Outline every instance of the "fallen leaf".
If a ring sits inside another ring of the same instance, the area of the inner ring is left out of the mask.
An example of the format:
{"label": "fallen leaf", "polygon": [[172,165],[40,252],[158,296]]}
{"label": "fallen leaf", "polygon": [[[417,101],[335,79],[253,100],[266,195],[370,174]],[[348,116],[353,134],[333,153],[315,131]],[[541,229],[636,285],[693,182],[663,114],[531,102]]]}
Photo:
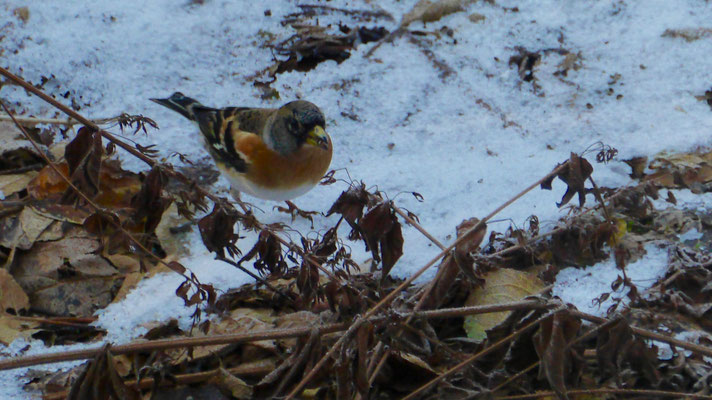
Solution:
{"label": "fallen leaf", "polygon": [[29,299],[27,295],[6,269],[0,269],[0,312],[12,311],[16,313],[29,308]]}
{"label": "fallen leaf", "polygon": [[34,333],[37,332],[38,323],[21,320],[14,316],[3,313],[0,313],[0,345],[8,346],[17,339],[22,338],[29,340]]}
{"label": "fallen leaf", "polygon": [[28,184],[38,175],[38,171],[30,171],[20,174],[0,175],[0,193],[6,198],[14,194],[27,188]]}
{"label": "fallen leaf", "polygon": [[425,23],[437,21],[446,16],[457,12],[464,11],[466,6],[474,2],[476,0],[441,0],[434,2],[427,0],[419,0],[409,12],[404,15],[400,24],[400,28],[404,28],[416,20]]}
{"label": "fallen leaf", "polygon": [[540,359],[539,379],[546,378],[559,399],[568,400],[565,383],[566,379],[576,367],[575,350],[568,346],[576,337],[581,325],[580,319],[574,317],[564,310],[556,313],[541,323],[539,329],[533,338],[535,349]]}
{"label": "fallen leaf", "polygon": [[[470,306],[494,304],[518,301],[528,296],[538,294],[546,285],[536,275],[526,272],[505,268],[501,268],[492,271],[483,276],[485,283],[483,287],[473,289],[464,305]],[[469,338],[479,342],[487,338],[487,330],[494,328],[506,320],[511,313],[510,311],[474,315],[465,317],[464,328]]]}
{"label": "fallen leaf", "polygon": [[214,384],[223,391],[230,394],[231,398],[238,399],[249,399],[253,398],[253,388],[241,379],[233,375],[224,368],[220,368],[216,374],[216,375],[211,378],[210,383]]}

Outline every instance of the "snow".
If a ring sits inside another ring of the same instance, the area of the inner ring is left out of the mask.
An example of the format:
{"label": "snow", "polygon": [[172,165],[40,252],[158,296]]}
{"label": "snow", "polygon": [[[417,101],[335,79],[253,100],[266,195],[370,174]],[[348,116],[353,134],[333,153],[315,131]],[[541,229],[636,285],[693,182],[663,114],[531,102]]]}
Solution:
{"label": "snow", "polygon": [[[410,28],[439,33],[445,26],[453,30],[453,37],[421,36],[437,60],[455,71],[445,79],[419,46],[403,36],[381,46],[369,59],[364,56],[374,43],[359,46],[344,63],[324,62],[311,71],[280,74],[271,86],[280,92],[280,100],[261,100],[248,77],[273,64],[273,53],[263,45],[265,36],[274,35],[279,41],[293,34],[292,28],[281,25],[282,16],[299,11],[298,4],[321,4],[344,9],[385,10],[395,18],[361,22],[340,13],[319,17],[320,24],[396,28],[399,20],[413,5],[415,0],[334,0],[327,3],[278,0],[269,2],[209,0],[203,2],[183,0],[69,2],[6,0],[0,7],[0,64],[34,83],[53,75],[43,89],[58,98],[68,91],[82,105],[81,114],[95,119],[125,113],[146,115],[157,121],[162,129],[145,137],[130,137],[144,144],[156,143],[168,154],[176,150],[195,160],[202,158],[200,139],[191,123],[147,100],[180,91],[213,106],[275,106],[300,97],[321,106],[336,148],[331,168],[339,169],[336,178],[361,180],[395,198],[398,205],[417,214],[423,226],[444,243],[451,243],[456,225],[468,217],[482,217],[569,157],[600,141],[619,149],[618,159],[710,146],[711,107],[694,98],[710,88],[709,73],[712,68],[712,41],[662,37],[666,29],[707,27],[712,17],[712,4],[693,0],[674,1],[524,2],[511,1],[475,2],[464,10],[427,25],[415,21]],[[124,344],[142,333],[141,323],[176,318],[187,325],[190,313],[173,293],[180,280],[169,273],[142,282],[125,300],[98,313],[98,325],[108,330],[107,340]],[[503,232],[511,222],[521,226],[529,215],[536,214],[544,231],[566,213],[555,206],[565,187],[556,181],[552,192],[535,190],[496,216],[505,220],[489,227]],[[585,294],[606,292],[618,272],[609,261],[584,270],[562,271],[557,294],[591,312],[590,297],[576,299],[582,289],[574,283],[587,282]],[[212,259],[194,231],[191,255],[182,261],[203,281],[224,290],[250,281],[244,274]],[[568,70],[567,76],[554,76],[565,56],[546,50],[534,73],[538,89],[520,79],[515,67],[507,63],[520,46],[530,51],[561,48],[581,55],[580,68]],[[405,253],[392,272],[403,277],[420,268],[439,251],[415,229],[404,227]],[[665,263],[664,250],[652,246],[644,259],[627,267],[634,280],[652,283]],[[295,202],[304,209],[326,211],[347,184],[342,183],[316,188]],[[618,160],[607,165],[595,164],[594,178],[602,187],[630,184],[629,168]],[[2,99],[22,102],[25,114],[52,117],[56,111],[15,87],[3,86]],[[273,203],[252,199],[263,222],[290,222],[289,217],[272,211]],[[321,233],[335,222],[334,217],[316,217],[314,230]],[[21,398],[14,385],[1,386],[0,398]],[[24,23],[12,14],[14,8],[28,6],[30,18]],[[361,244],[352,245],[355,257],[362,260],[368,257]],[[20,370],[0,373],[4,382],[14,382]],[[677,196],[677,200],[710,204],[707,198]],[[291,225],[304,234],[312,230],[306,221]],[[475,12],[487,17],[477,24],[467,17]],[[421,204],[407,192],[418,191],[426,199]],[[124,158],[131,169],[143,167],[136,160]],[[220,179],[216,187],[224,190],[227,181]],[[241,242],[248,249],[253,236]],[[434,276],[432,269],[421,280]]]}
{"label": "snow", "polygon": [[[573,304],[580,311],[598,316],[605,317],[609,307],[620,301],[619,311],[630,301],[626,296],[628,288],[623,285],[616,291],[611,290],[611,284],[619,277],[623,278],[623,272],[617,268],[613,257],[584,269],[572,267],[562,269],[557,275],[552,294],[561,298],[564,302]],[[646,254],[641,258],[626,265],[625,272],[641,294],[652,286],[656,281],[664,276],[668,266],[668,253],[667,248],[651,241],[644,246]],[[610,293],[609,297],[600,303],[594,302],[603,293]]]}

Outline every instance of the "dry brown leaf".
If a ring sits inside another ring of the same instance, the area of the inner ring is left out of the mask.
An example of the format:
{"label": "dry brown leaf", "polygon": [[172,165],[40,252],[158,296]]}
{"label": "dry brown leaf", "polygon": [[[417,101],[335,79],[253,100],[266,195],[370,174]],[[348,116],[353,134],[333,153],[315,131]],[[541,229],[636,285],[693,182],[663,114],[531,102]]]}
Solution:
{"label": "dry brown leaf", "polygon": [[[217,321],[212,322],[206,335],[211,335],[245,333],[262,330],[275,329],[273,322],[274,318],[272,309],[262,309],[238,308],[233,310],[227,315]],[[208,357],[229,346],[230,345],[216,345],[212,346],[203,346],[195,348],[193,354],[193,358]],[[243,346],[248,347],[258,348],[267,352],[271,354],[277,353],[276,342],[273,340],[263,340],[249,343]],[[196,336],[203,336],[202,332]]]}
{"label": "dry brown leaf", "polygon": [[[466,306],[472,306],[503,303],[517,301],[540,292],[547,285],[535,275],[527,272],[504,268],[488,272],[484,277],[485,285],[472,291],[465,303]],[[512,312],[499,312],[469,316],[465,317],[464,326],[469,338],[479,341],[486,339],[486,331],[500,325]]]}
{"label": "dry brown leaf", "polygon": [[112,302],[113,303],[117,303],[125,299],[126,295],[132,291],[138,284],[142,280],[146,277],[146,273],[136,272],[131,272],[124,275],[124,279]]}
{"label": "dry brown leaf", "polygon": [[26,207],[21,213],[19,217],[20,221],[20,226],[22,227],[24,234],[30,242],[34,243],[37,239],[47,228],[54,220],[41,215],[36,212],[30,207]]}
{"label": "dry brown leaf", "polygon": [[103,351],[92,360],[87,363],[82,373],[73,384],[69,394],[66,399],[73,400],[108,399],[137,400],[141,398],[139,392],[134,388],[124,384],[115,367],[115,363],[111,354],[109,345],[105,345]]}
{"label": "dry brown leaf", "polygon": [[220,368],[214,377],[210,381],[210,383],[214,384],[224,392],[228,392],[231,398],[240,399],[251,399],[253,395],[253,388],[241,379],[233,375],[224,368]]}
{"label": "dry brown leaf", "polygon": [[123,279],[108,277],[106,278],[91,278],[58,283],[54,285],[37,290],[30,294],[30,300],[33,310],[55,316],[69,316],[90,317],[98,310],[110,304]]}
{"label": "dry brown leaf", "polygon": [[566,392],[566,378],[575,374],[577,361],[573,350],[569,345],[576,337],[582,323],[578,318],[571,316],[567,311],[560,311],[542,322],[539,329],[533,338],[535,349],[540,358],[539,373],[539,379],[546,378],[560,400],[568,400],[569,398]]}
{"label": "dry brown leaf", "polygon": [[[54,194],[61,194],[66,190],[68,186],[65,180],[50,166],[45,166],[27,186],[28,190],[30,196],[37,200],[42,200]],[[68,176],[68,167],[66,162],[63,162],[55,164],[58,169],[65,177]]]}
{"label": "dry brown leaf", "polygon": [[26,188],[30,181],[31,181],[38,175],[38,171],[30,171],[25,173],[20,174],[0,175],[0,193],[5,197],[7,197]]}
{"label": "dry brown leaf", "polygon": [[4,313],[0,313],[0,344],[7,346],[15,340],[21,338],[29,339],[37,330],[36,328],[38,324],[34,322],[25,321]]}
{"label": "dry brown leaf", "polygon": [[190,244],[188,239],[183,235],[177,235],[171,232],[171,229],[181,225],[187,222],[185,218],[179,215],[178,211],[178,207],[174,201],[163,213],[160,221],[155,229],[155,233],[162,247],[168,256],[176,258],[190,254]]}
{"label": "dry brown leaf", "polygon": [[17,313],[21,310],[29,308],[29,299],[27,295],[6,269],[0,269],[0,312],[6,312],[10,309]]}
{"label": "dry brown leaf", "polygon": [[669,188],[677,188],[682,187],[691,189],[694,191],[701,191],[700,185],[708,183],[712,181],[712,152],[704,153],[661,154],[655,157],[649,164],[649,168],[654,171],[652,174],[645,176],[645,180],[653,181],[658,185]]}
{"label": "dry brown leaf", "polygon": [[422,21],[425,25],[425,23],[437,21],[446,16],[456,12],[463,11],[466,6],[474,2],[474,0],[442,0],[434,2],[427,0],[419,0],[410,11],[403,16],[400,26],[401,28],[405,28],[414,21]]}
{"label": "dry brown leaf", "polygon": [[703,38],[707,38],[712,36],[712,29],[708,28],[702,28],[701,27],[697,28],[668,29],[663,32],[662,37],[677,38],[682,38],[688,42],[692,42]]}

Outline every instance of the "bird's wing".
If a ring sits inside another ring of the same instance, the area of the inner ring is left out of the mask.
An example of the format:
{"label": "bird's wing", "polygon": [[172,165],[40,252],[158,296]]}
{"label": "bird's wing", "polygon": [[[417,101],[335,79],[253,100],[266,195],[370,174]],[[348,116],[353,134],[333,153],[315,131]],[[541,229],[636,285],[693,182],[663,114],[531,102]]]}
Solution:
{"label": "bird's wing", "polygon": [[239,150],[236,144],[246,137],[254,137],[261,141],[261,133],[268,117],[273,110],[241,107],[232,107],[221,109],[200,106],[193,109],[194,117],[212,152],[216,159],[230,165],[239,172],[246,172],[251,158]]}

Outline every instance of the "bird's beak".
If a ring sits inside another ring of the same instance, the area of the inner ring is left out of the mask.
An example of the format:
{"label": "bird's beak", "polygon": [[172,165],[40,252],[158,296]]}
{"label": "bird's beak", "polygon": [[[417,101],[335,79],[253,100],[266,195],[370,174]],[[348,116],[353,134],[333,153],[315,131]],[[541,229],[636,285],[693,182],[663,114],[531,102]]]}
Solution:
{"label": "bird's beak", "polygon": [[306,142],[311,145],[319,147],[326,150],[328,149],[328,135],[322,127],[317,125],[312,130],[308,132]]}

